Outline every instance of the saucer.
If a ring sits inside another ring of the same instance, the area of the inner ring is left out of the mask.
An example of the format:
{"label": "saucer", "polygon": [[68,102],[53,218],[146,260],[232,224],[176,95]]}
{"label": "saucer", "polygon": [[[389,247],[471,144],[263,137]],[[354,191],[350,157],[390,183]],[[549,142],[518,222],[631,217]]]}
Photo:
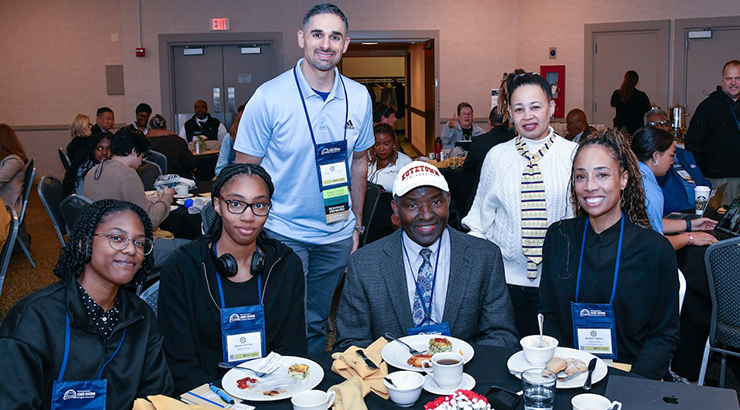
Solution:
{"label": "saucer", "polygon": [[432,375],[426,374],[423,389],[431,393],[438,395],[448,395],[452,394],[459,389],[470,390],[474,388],[476,384],[475,379],[470,375],[464,372],[460,383],[456,387],[449,389],[444,389],[438,386]]}
{"label": "saucer", "polygon": [[180,199],[193,197],[193,194],[191,193],[189,193],[185,195],[179,195],[175,194],[174,197],[176,199]]}

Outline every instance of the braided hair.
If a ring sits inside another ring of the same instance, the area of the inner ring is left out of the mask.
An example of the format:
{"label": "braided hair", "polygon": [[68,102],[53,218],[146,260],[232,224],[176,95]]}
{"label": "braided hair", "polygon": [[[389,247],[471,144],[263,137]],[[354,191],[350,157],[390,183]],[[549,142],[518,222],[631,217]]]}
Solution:
{"label": "braided hair", "polygon": [[[271,199],[274,192],[274,186],[271,177],[264,168],[257,164],[239,163],[226,166],[222,169],[214,182],[211,194],[211,199],[220,198],[222,188],[232,181],[236,177],[241,175],[252,176],[256,176],[262,179],[266,185],[268,190],[268,199]],[[222,230],[222,220],[219,215],[206,234],[206,237],[214,241],[220,238]],[[264,231],[261,231],[258,238],[263,240],[267,237]]]}
{"label": "braided hair", "polygon": [[[386,134],[390,135],[393,141],[394,150],[389,160],[389,164],[393,164],[396,162],[400,148],[398,139],[392,127],[389,124],[381,123],[374,126],[374,135],[382,134]],[[377,163],[378,159],[377,155],[374,149],[370,149],[368,152],[368,157],[369,165]]]}
{"label": "braided hair", "polygon": [[642,175],[640,170],[637,156],[631,150],[628,139],[622,133],[615,129],[608,129],[602,132],[590,135],[586,139],[581,141],[575,154],[572,169],[570,185],[571,195],[570,201],[575,208],[577,216],[586,215],[585,211],[579,204],[575,188],[575,160],[585,147],[595,145],[604,147],[616,161],[619,165],[621,170],[626,170],[628,174],[627,185],[623,191],[620,206],[631,222],[641,227],[649,229],[650,224],[645,207],[645,200],[642,182]]}
{"label": "braided hair", "polygon": [[[111,217],[120,212],[131,211],[139,217],[143,225],[146,238],[153,241],[153,232],[151,220],[142,208],[132,203],[109,199],[103,199],[85,207],[77,219],[68,237],[67,244],[62,249],[56,266],[53,271],[55,275],[62,279],[80,277],[86,265],[90,262],[93,250],[92,244],[93,234],[98,225],[107,221]],[[132,284],[137,285],[143,282],[153,268],[154,261],[153,254],[144,255],[144,260],[139,270],[132,279]]]}

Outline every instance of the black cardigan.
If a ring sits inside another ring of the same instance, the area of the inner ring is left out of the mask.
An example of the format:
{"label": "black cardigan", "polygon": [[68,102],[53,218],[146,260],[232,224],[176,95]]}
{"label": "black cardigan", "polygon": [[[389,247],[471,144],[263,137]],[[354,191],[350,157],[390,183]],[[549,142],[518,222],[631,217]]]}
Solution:
{"label": "black cardigan", "polygon": [[[222,353],[219,292],[217,282],[217,273],[210,255],[209,240],[202,239],[182,247],[165,262],[161,274],[158,318],[165,340],[164,345],[168,364],[172,370],[176,393],[180,394],[204,383],[220,379],[226,372],[217,366],[222,360]],[[283,355],[294,355],[305,356],[307,349],[306,343],[304,298],[305,290],[303,271],[301,260],[290,248],[275,240],[270,239],[258,244],[265,253],[265,267],[262,277],[263,294],[265,313],[267,351],[275,351]],[[227,307],[235,307],[228,294],[240,285],[222,278]],[[246,296],[256,298],[256,294]]]}
{"label": "black cardigan", "polygon": [[[626,220],[617,288],[613,305],[616,321],[618,361],[632,364],[632,372],[654,379],[659,379],[664,376],[679,340],[678,277],[675,253],[669,241],[653,230],[641,228]],[[557,338],[561,347],[574,347],[570,302],[575,301],[575,296],[579,259],[586,216],[555,222],[548,230],[543,249],[543,267],[540,288],[540,310],[545,316],[545,330],[547,334]],[[583,265],[579,302],[592,303],[608,303],[612,289],[620,226],[619,222],[598,235],[589,227]]]}

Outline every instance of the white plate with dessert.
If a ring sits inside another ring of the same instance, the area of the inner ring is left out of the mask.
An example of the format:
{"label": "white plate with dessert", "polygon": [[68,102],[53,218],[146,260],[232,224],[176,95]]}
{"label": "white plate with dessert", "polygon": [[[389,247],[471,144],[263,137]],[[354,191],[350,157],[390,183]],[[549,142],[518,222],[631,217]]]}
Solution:
{"label": "white plate with dessert", "polygon": [[[587,370],[566,381],[559,380],[568,376],[569,368],[576,372],[587,368],[588,364],[593,358],[597,358],[597,364],[592,377],[592,383],[596,383],[605,378],[608,372],[606,364],[600,359],[590,353],[570,348],[558,347],[555,350],[553,359],[548,363],[547,368],[550,368],[558,374],[557,388],[568,389],[581,388],[586,380]],[[523,351],[519,351],[510,357],[507,362],[507,367],[516,377],[521,378],[520,374],[525,370],[532,368],[543,367],[532,365],[525,357]],[[560,358],[562,361],[555,361]]]}
{"label": "white plate with dessert", "polygon": [[382,358],[389,364],[399,369],[422,372],[421,365],[422,361],[426,359],[430,359],[433,354],[438,352],[449,351],[460,353],[465,357],[465,363],[467,363],[474,357],[474,350],[472,346],[463,340],[449,336],[429,335],[415,335],[400,338],[400,340],[417,350],[421,352],[426,352],[425,354],[412,356],[407,347],[395,340],[389,343],[382,349],[381,354]]}
{"label": "white plate with dessert", "polygon": [[[251,401],[273,401],[291,398],[301,392],[313,389],[323,380],[324,372],[321,366],[312,360],[293,356],[282,356],[283,365],[276,371],[264,377],[257,377],[255,373],[247,370],[233,369],[228,371],[222,380],[222,386],[228,394],[241,399]],[[249,367],[258,368],[263,357],[249,362]]]}

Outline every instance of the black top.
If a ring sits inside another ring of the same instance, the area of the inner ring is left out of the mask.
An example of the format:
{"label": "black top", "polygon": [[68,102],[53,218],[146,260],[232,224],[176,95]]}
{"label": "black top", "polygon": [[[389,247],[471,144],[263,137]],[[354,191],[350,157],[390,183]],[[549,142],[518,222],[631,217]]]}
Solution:
{"label": "black top", "polygon": [[619,90],[615,90],[611,98],[611,106],[616,108],[616,115],[613,120],[614,127],[618,129],[625,127],[628,133],[632,134],[638,129],[643,126],[644,120],[644,114],[651,109],[651,104],[647,95],[642,91],[635,89],[632,95],[626,102],[622,102],[619,94]]}
{"label": "black top", "polygon": [[68,144],[65,150],[67,156],[71,162],[77,155],[82,147],[87,143],[90,137],[74,137]]}
{"label": "black top", "polygon": [[740,126],[735,122],[736,118],[740,120],[740,99],[734,102],[726,95],[720,86],[699,104],[692,116],[685,138],[685,148],[693,154],[700,169],[704,176],[712,178],[740,177],[740,163],[737,159],[737,154],[740,150]]}
{"label": "black top", "polygon": [[156,130],[151,130],[148,139],[151,144],[151,149],[164,155],[167,159],[167,163],[168,169],[162,171],[168,174],[176,174],[186,178],[193,178],[192,174],[196,165],[196,160],[190,151],[186,142],[176,134],[160,135],[152,135]]}
{"label": "black top", "polygon": [[[657,380],[664,376],[679,340],[678,275],[675,253],[669,241],[655,231],[639,227],[626,220],[618,281],[613,305],[616,322],[618,361],[632,364],[632,372]],[[559,346],[574,347],[570,303],[575,301],[578,267],[586,216],[555,222],[548,230],[543,249],[543,266],[540,287],[540,310],[545,316],[545,333],[559,339]],[[620,227],[620,222],[597,235],[589,225],[587,236],[578,303],[609,303],[614,277]]]}
{"label": "black top", "polygon": [[195,116],[186,121],[184,125],[186,133],[187,142],[192,141],[194,135],[205,135],[207,140],[218,140],[218,131],[221,123],[218,119],[211,117],[209,113],[206,120],[201,124]]}
{"label": "black top", "polygon": [[490,149],[499,144],[511,140],[516,135],[503,125],[499,125],[494,127],[486,133],[473,137],[468,154],[463,166],[464,172],[475,172],[479,176],[485,158]]}

